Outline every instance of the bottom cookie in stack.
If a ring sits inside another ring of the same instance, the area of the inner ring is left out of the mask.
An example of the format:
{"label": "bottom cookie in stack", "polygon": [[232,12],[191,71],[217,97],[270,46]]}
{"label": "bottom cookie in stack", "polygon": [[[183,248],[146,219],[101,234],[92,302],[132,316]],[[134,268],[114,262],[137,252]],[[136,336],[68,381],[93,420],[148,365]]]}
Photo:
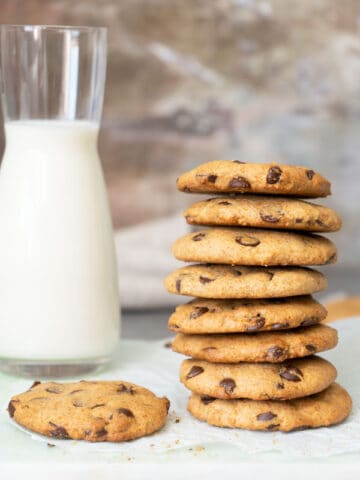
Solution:
{"label": "bottom cookie in stack", "polygon": [[286,432],[311,428],[323,427],[337,424],[343,421],[350,413],[352,403],[351,398],[344,388],[334,382],[326,389],[319,393],[309,396],[292,400],[281,401],[271,400],[260,401],[244,399],[230,400],[224,400],[192,393],[188,405],[188,409],[193,416],[212,425],[221,427],[240,428],[252,430],[282,431]]}

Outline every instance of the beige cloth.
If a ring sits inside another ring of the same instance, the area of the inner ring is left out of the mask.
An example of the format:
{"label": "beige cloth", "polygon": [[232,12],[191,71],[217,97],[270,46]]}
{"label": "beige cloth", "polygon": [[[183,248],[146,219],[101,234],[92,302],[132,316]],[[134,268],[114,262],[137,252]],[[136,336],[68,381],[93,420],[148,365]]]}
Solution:
{"label": "beige cloth", "polygon": [[183,265],[171,255],[171,245],[178,237],[187,233],[189,229],[180,213],[173,216],[159,219],[149,222],[120,230],[115,233],[115,245],[117,257],[120,294],[122,307],[134,309],[153,308],[163,308],[182,303],[189,298],[168,294],[163,283],[164,278],[173,270]]}

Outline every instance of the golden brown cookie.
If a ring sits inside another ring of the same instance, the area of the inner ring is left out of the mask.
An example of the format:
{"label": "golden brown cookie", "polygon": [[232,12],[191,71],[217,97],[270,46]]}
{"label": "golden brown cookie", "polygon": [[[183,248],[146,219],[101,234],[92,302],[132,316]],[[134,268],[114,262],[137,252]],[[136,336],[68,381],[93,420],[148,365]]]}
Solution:
{"label": "golden brown cookie", "polygon": [[8,409],[9,414],[17,423],[30,430],[53,438],[85,440],[93,442],[116,442],[133,439],[150,434],[158,430],[165,424],[169,405],[169,399],[156,397],[151,391],[137,385],[120,381],[82,381],[74,383],[45,383],[35,382],[29,390],[23,393],[13,396],[9,402]]}
{"label": "golden brown cookie", "polygon": [[184,212],[184,216],[189,224],[198,225],[255,227],[273,229],[298,230],[314,232],[332,232],[341,229],[342,220],[335,211],[326,207],[298,199],[271,196],[249,195],[244,194],[236,197],[217,197],[195,203]]}
{"label": "golden brown cookie", "polygon": [[223,265],[189,265],[172,272],[165,280],[165,286],[170,293],[213,299],[267,298],[272,297],[283,297],[308,294],[320,291],[327,287],[327,280],[323,274],[313,269],[297,267],[275,267],[271,268],[259,267],[247,267]]}
{"label": "golden brown cookie", "polygon": [[275,194],[308,198],[325,197],[331,194],[331,183],[314,170],[304,167],[291,166],[273,163],[267,164],[244,163],[239,161],[223,160],[216,160],[198,166],[192,170],[181,175],[177,181],[177,188],[183,192],[204,193],[225,193],[229,192],[267,194]]}
{"label": "golden brown cookie", "polygon": [[317,235],[270,230],[243,228],[210,228],[198,232],[187,234],[176,241],[173,246],[172,251],[177,259],[187,262],[198,262],[221,264],[257,266],[295,266],[320,265],[337,262],[337,247],[327,238]]}
{"label": "golden brown cookie", "polygon": [[168,325],[170,330],[181,333],[190,334],[203,334],[248,332],[290,329],[302,326],[308,326],[316,324],[325,319],[327,313],[325,308],[310,296],[294,297],[272,299],[209,300],[197,298],[186,304],[179,305],[169,319]]}
{"label": "golden brown cookie", "polygon": [[188,405],[188,410],[193,416],[214,426],[246,429],[250,430],[281,431],[285,432],[313,428],[324,427],[340,423],[347,418],[351,411],[352,401],[348,392],[337,383],[333,383],[330,387],[319,393],[308,397],[284,401],[261,401],[240,399],[236,400],[226,400],[214,399],[210,397],[193,394],[190,398]]}
{"label": "golden brown cookie", "polygon": [[333,348],[337,345],[338,338],[336,330],[331,327],[321,324],[308,327],[301,327],[296,329],[273,332],[266,332],[211,335],[193,335],[177,334],[172,343],[172,350],[194,358],[216,363],[261,362],[280,363],[292,358],[304,357]]}
{"label": "golden brown cookie", "polygon": [[186,387],[194,393],[222,399],[229,399],[244,398],[256,400],[283,400],[303,397],[317,393],[325,389],[336,379],[337,373],[336,368],[329,362],[319,357],[311,356],[306,358],[289,360],[284,363],[251,363],[243,362],[235,364],[211,363],[205,361],[192,359],[186,360],[182,363],[180,373],[180,380]]}

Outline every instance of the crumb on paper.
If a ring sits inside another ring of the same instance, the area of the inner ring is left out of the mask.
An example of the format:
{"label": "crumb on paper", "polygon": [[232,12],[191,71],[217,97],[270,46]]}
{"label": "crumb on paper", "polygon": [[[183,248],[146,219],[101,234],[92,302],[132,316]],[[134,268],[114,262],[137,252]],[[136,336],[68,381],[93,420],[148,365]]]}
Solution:
{"label": "crumb on paper", "polygon": [[200,452],[205,450],[205,447],[199,445],[199,446],[194,447],[194,451],[196,452]]}
{"label": "crumb on paper", "polygon": [[175,444],[178,445],[180,443],[180,439],[176,439],[178,440],[175,440]]}
{"label": "crumb on paper", "polygon": [[164,346],[166,348],[171,348],[172,347],[172,343],[173,342],[169,341],[165,343]]}
{"label": "crumb on paper", "polygon": [[134,457],[129,457],[126,459],[130,462],[134,460]]}
{"label": "crumb on paper", "polygon": [[180,423],[181,419],[180,417],[177,417],[174,422],[175,423]]}
{"label": "crumb on paper", "polygon": [[51,443],[47,443],[47,447],[52,448],[56,446],[57,445],[55,445]]}

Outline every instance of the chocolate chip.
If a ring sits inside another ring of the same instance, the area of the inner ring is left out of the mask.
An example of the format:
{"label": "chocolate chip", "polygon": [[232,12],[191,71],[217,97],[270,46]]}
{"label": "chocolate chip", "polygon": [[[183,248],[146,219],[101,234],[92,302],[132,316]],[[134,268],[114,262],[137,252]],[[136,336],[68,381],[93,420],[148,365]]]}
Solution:
{"label": "chocolate chip", "polygon": [[54,387],[50,387],[46,389],[45,390],[49,393],[58,394],[62,393],[62,387],[58,386],[52,386]]}
{"label": "chocolate chip", "polygon": [[312,181],[313,176],[314,178],[315,172],[312,170],[308,170],[306,171],[306,175],[310,181],[311,179]]}
{"label": "chocolate chip", "polygon": [[206,405],[207,405],[215,401],[216,399],[216,398],[206,395],[204,395],[199,398],[201,398],[201,402]]}
{"label": "chocolate chip", "polygon": [[199,276],[200,283],[205,284],[209,283],[214,281],[216,279],[212,279],[204,276]]}
{"label": "chocolate chip", "polygon": [[51,422],[49,422],[49,424],[52,428],[53,429],[49,430],[49,435],[56,438],[61,439],[69,439],[70,437],[67,431],[64,427],[56,425],[55,423]]}
{"label": "chocolate chip", "polygon": [[191,193],[191,189],[188,187],[184,187],[183,192],[190,193]]}
{"label": "chocolate chip", "polygon": [[233,271],[236,276],[241,276],[242,274],[243,273],[239,270],[235,270]]}
{"label": "chocolate chip", "polygon": [[270,282],[273,278],[275,274],[273,272],[266,270],[265,273],[269,276],[269,280]]}
{"label": "chocolate chip", "polygon": [[130,418],[134,418],[134,415],[132,411],[128,409],[124,408],[120,408],[116,411],[120,414],[123,414],[128,417]]}
{"label": "chocolate chip", "polygon": [[247,189],[251,189],[251,185],[248,180],[245,177],[239,176],[235,177],[234,176],[230,182],[229,181],[228,187],[233,188]]}
{"label": "chocolate chip", "polygon": [[76,407],[83,407],[84,405],[84,403],[83,402],[79,400],[76,400],[72,402],[73,406]]}
{"label": "chocolate chip", "polygon": [[320,219],[316,219],[315,222],[316,224],[322,227],[326,227],[325,223],[321,221],[323,220]]}
{"label": "chocolate chip", "polygon": [[302,223],[303,221],[303,219],[301,218],[296,218],[295,221],[296,224]]}
{"label": "chocolate chip", "polygon": [[30,386],[30,390],[40,384],[42,383],[39,381],[34,381],[32,385]]}
{"label": "chocolate chip", "polygon": [[263,221],[269,223],[277,223],[279,222],[281,217],[276,217],[270,214],[265,214],[260,212],[260,216]]}
{"label": "chocolate chip", "polygon": [[305,346],[307,350],[311,353],[315,353],[317,350],[317,349],[314,345],[310,344],[306,344]]}
{"label": "chocolate chip", "polygon": [[277,428],[281,425],[279,424],[271,424],[269,425],[265,428],[269,431],[274,431],[279,429]]}
{"label": "chocolate chip", "polygon": [[241,236],[239,236],[235,237],[235,241],[243,246],[247,246],[254,247],[258,246],[260,244],[260,240],[257,238],[253,236],[245,235]]}
{"label": "chocolate chip", "polygon": [[193,241],[200,241],[205,237],[205,233],[199,233],[195,235],[192,238]]}
{"label": "chocolate chip", "polygon": [[215,183],[217,179],[217,175],[209,175],[207,178],[209,183],[213,183],[213,184]]}
{"label": "chocolate chip", "polygon": [[13,417],[16,409],[14,405],[15,402],[12,400],[11,400],[8,405],[8,409],[7,409],[11,418]]}
{"label": "chocolate chip", "polygon": [[335,253],[333,254],[332,254],[326,262],[326,264],[331,264],[336,262],[337,258],[337,254]]}
{"label": "chocolate chip", "polygon": [[251,319],[251,320],[255,320],[255,322],[254,324],[247,327],[246,330],[248,332],[252,332],[258,330],[264,326],[265,322],[265,318],[258,314],[256,317]]}
{"label": "chocolate chip", "polygon": [[309,318],[302,321],[300,325],[300,326],[305,327],[314,325],[318,323],[318,318],[316,317],[309,317]]}
{"label": "chocolate chip", "polygon": [[169,341],[165,343],[164,346],[166,348],[172,348],[172,343],[173,342]]}
{"label": "chocolate chip", "polygon": [[277,417],[277,415],[270,411],[256,415],[258,416],[256,417],[258,421],[267,421],[272,420],[272,419]]}
{"label": "chocolate chip", "polygon": [[133,395],[137,392],[136,391],[132,386],[127,386],[124,384],[119,384],[118,389],[117,387],[116,393],[126,393],[132,395]]}
{"label": "chocolate chip", "polygon": [[177,279],[175,284],[176,288],[176,290],[179,294],[181,290],[181,280],[179,279]]}
{"label": "chocolate chip", "polygon": [[219,385],[225,389],[226,394],[230,395],[234,390],[236,386],[236,385],[235,381],[231,378],[225,378],[221,381],[220,381]]}
{"label": "chocolate chip", "polygon": [[303,374],[301,370],[295,367],[289,366],[282,366],[284,367],[280,367],[279,372],[280,377],[286,380],[294,382],[299,382],[302,380]]}
{"label": "chocolate chip", "polygon": [[83,389],[77,389],[72,391],[68,394],[70,395],[83,391]]}
{"label": "chocolate chip", "polygon": [[267,175],[266,180],[268,184],[275,184],[279,182],[282,172],[281,168],[277,166],[272,166],[268,171]]}
{"label": "chocolate chip", "polygon": [[278,360],[279,359],[285,354],[285,350],[283,348],[275,346],[271,347],[270,347],[267,352],[268,356],[272,359]]}
{"label": "chocolate chip", "polygon": [[106,403],[103,403],[99,404],[95,404],[95,405],[90,407],[90,409],[93,409],[98,408],[106,405],[104,404]]}
{"label": "chocolate chip", "polygon": [[95,433],[95,435],[97,438],[102,437],[106,435],[107,435],[108,432],[107,431],[105,428],[103,428],[99,430]]}
{"label": "chocolate chip", "polygon": [[271,325],[271,330],[275,330],[284,329],[290,326],[289,325],[288,323],[276,323]]}
{"label": "chocolate chip", "polygon": [[276,389],[279,390],[284,389],[285,387],[283,383],[277,383],[276,385]]}
{"label": "chocolate chip", "polygon": [[298,427],[296,427],[290,430],[292,432],[298,431],[302,431],[313,427],[309,426],[310,425],[302,425]]}
{"label": "chocolate chip", "polygon": [[241,164],[245,164],[247,162],[237,160],[233,160],[233,163]]}
{"label": "chocolate chip", "polygon": [[166,401],[166,408],[168,414],[170,406],[170,401],[165,397],[164,397]]}
{"label": "chocolate chip", "polygon": [[220,201],[219,200],[218,205],[232,205],[232,203],[227,201]]}
{"label": "chocolate chip", "polygon": [[196,306],[198,307],[194,307],[194,311],[190,313],[190,319],[195,319],[203,315],[208,312],[209,312],[209,308],[207,307],[200,307]]}
{"label": "chocolate chip", "polygon": [[204,369],[200,366],[198,366],[194,365],[187,374],[186,377],[186,379],[190,379],[204,372]]}

